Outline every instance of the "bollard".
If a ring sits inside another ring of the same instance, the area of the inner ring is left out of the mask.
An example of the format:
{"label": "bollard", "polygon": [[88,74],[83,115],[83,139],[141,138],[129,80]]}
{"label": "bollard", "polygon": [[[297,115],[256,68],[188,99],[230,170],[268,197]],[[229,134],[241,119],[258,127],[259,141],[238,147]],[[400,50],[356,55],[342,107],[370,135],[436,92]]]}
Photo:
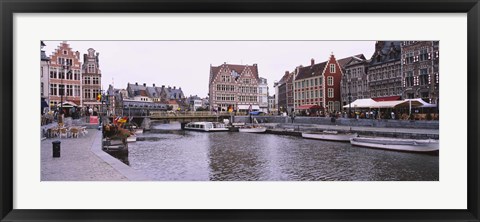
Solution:
{"label": "bollard", "polygon": [[59,141],[54,141],[52,142],[53,148],[53,157],[60,157],[61,142]]}

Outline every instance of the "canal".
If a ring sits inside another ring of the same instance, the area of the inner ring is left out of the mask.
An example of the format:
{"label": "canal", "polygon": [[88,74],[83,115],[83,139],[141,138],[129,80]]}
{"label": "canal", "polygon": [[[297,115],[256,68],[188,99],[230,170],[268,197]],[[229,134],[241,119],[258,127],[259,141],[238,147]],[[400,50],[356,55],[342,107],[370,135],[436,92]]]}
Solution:
{"label": "canal", "polygon": [[142,172],[157,181],[439,181],[439,156],[371,149],[352,146],[348,143],[344,143],[302,139],[298,137],[267,134],[253,134],[234,132],[221,132],[211,133],[188,131],[182,131],[179,124],[161,124],[153,127],[152,131],[142,134],[147,140],[129,143],[129,151],[128,162],[131,167]]}

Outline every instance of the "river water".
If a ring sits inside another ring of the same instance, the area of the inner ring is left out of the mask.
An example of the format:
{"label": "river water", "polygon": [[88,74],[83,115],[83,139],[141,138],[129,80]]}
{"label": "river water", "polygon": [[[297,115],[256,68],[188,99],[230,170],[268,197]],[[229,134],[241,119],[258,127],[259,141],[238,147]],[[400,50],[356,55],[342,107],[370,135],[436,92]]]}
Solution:
{"label": "river water", "polygon": [[189,131],[182,131],[179,124],[163,124],[154,126],[153,130],[143,134],[148,140],[129,143],[129,151],[128,162],[131,167],[142,172],[154,180],[163,181],[439,181],[439,156],[371,149],[352,146],[348,143],[344,143],[302,139],[301,137],[266,134],[255,134],[232,132],[218,132],[212,133]]}

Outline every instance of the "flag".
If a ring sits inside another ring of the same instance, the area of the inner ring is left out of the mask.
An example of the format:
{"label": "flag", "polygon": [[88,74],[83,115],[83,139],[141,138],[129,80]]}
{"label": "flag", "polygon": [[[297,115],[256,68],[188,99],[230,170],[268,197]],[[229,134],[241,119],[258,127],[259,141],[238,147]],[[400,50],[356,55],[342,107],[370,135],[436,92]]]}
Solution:
{"label": "flag", "polygon": [[98,94],[97,97],[97,101],[101,101],[101,96],[102,98],[101,94]]}
{"label": "flag", "polygon": [[233,112],[233,108],[232,105],[229,105],[228,108],[228,112],[231,112],[229,113]]}

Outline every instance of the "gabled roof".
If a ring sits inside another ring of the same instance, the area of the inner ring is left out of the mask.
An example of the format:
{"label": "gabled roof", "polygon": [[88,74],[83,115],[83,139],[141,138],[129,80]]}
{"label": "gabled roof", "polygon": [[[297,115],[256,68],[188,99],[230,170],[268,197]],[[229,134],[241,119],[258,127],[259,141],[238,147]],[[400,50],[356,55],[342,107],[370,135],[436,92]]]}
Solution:
{"label": "gabled roof", "polygon": [[[222,68],[227,68],[232,71],[234,71],[238,74],[241,74],[248,67],[257,80],[259,80],[258,68],[256,64],[249,66],[250,65],[245,65],[227,64],[225,63],[221,65],[216,67],[214,66],[210,66],[210,82],[212,82],[216,77]],[[238,77],[238,76],[233,76],[235,77],[235,81]],[[231,73],[232,77],[234,74]]]}
{"label": "gabled roof", "polygon": [[51,59],[46,55],[45,51],[41,50],[41,61],[48,61]]}
{"label": "gabled roof", "polygon": [[320,63],[305,67],[299,67],[298,69],[298,73],[295,79],[296,80],[298,80],[312,77],[316,76],[320,76],[322,75],[324,70],[327,63],[328,62],[324,62]]}

